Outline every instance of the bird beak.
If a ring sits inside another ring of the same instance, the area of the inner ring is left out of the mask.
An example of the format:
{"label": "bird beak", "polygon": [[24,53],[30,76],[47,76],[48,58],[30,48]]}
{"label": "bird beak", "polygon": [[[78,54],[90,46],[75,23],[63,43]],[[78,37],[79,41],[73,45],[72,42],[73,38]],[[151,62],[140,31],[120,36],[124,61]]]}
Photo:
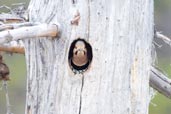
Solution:
{"label": "bird beak", "polygon": [[83,53],[85,56],[85,50],[83,49],[78,49],[75,53],[76,56],[78,53],[81,54]]}

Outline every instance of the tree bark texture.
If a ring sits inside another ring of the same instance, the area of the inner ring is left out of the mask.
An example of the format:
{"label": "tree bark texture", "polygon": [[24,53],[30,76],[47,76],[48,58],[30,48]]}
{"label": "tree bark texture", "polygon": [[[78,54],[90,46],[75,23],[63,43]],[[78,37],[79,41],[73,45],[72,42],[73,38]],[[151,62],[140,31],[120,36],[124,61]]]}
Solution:
{"label": "tree bark texture", "polygon": [[[27,80],[27,91],[26,114],[147,114],[150,100],[149,93],[149,79],[151,60],[151,47],[153,36],[153,0],[31,0],[29,7],[29,16],[30,22],[53,23],[59,23],[62,32],[58,39],[45,38],[37,39],[30,39],[24,40],[26,50],[27,72],[28,75]],[[93,60],[88,70],[83,74],[73,74],[68,64],[68,53],[70,45],[74,39],[79,38],[77,37],[83,38],[91,44],[93,51]],[[70,24],[74,17],[79,14],[80,16],[77,25]]]}

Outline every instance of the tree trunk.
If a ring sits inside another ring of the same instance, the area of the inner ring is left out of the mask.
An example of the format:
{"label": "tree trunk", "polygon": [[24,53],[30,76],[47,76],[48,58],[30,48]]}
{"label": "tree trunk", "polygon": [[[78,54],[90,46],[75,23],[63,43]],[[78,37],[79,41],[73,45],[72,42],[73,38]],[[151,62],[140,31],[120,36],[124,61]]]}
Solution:
{"label": "tree trunk", "polygon": [[[153,36],[153,0],[84,0],[31,0],[29,7],[30,14],[29,17],[31,22],[52,23],[60,23],[60,27],[62,32],[59,38],[55,39],[47,38],[25,40],[27,68],[27,91],[26,114],[147,114],[150,100],[149,93],[149,78],[151,59],[151,47]],[[70,45],[74,39],[79,38],[77,37],[83,38],[91,44],[93,51],[93,60],[88,70],[83,74],[73,74],[68,64],[68,53]],[[71,24],[71,20],[77,15],[80,15],[80,19],[77,25]]]}

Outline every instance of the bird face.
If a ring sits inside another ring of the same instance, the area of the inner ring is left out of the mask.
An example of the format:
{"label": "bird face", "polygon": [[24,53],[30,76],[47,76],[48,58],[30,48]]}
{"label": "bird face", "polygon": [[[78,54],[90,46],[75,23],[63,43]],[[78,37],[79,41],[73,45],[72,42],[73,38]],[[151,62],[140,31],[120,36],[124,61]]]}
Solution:
{"label": "bird face", "polygon": [[74,48],[73,53],[74,57],[82,57],[87,56],[87,51],[85,45],[85,43],[81,41],[77,41]]}
{"label": "bird face", "polygon": [[71,68],[74,73],[81,73],[85,72],[88,68],[91,62],[92,58],[92,49],[89,43],[87,42],[83,39],[77,38],[79,39],[74,40],[71,45],[70,47],[68,59],[69,60],[69,64]]}
{"label": "bird face", "polygon": [[88,60],[87,55],[87,50],[84,42],[82,41],[77,41],[73,50],[73,56],[72,60],[75,65],[80,66],[81,66],[87,63]]}

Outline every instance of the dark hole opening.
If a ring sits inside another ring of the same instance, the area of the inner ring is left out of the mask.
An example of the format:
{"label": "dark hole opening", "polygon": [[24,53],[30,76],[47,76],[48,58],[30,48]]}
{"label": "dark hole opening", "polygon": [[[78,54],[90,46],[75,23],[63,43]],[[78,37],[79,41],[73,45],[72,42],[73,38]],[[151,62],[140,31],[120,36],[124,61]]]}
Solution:
{"label": "dark hole opening", "polygon": [[92,48],[90,44],[85,40],[83,39],[79,38],[75,40],[71,43],[69,51],[68,58],[69,65],[73,72],[76,73],[82,73],[86,71],[91,63],[93,57]]}

